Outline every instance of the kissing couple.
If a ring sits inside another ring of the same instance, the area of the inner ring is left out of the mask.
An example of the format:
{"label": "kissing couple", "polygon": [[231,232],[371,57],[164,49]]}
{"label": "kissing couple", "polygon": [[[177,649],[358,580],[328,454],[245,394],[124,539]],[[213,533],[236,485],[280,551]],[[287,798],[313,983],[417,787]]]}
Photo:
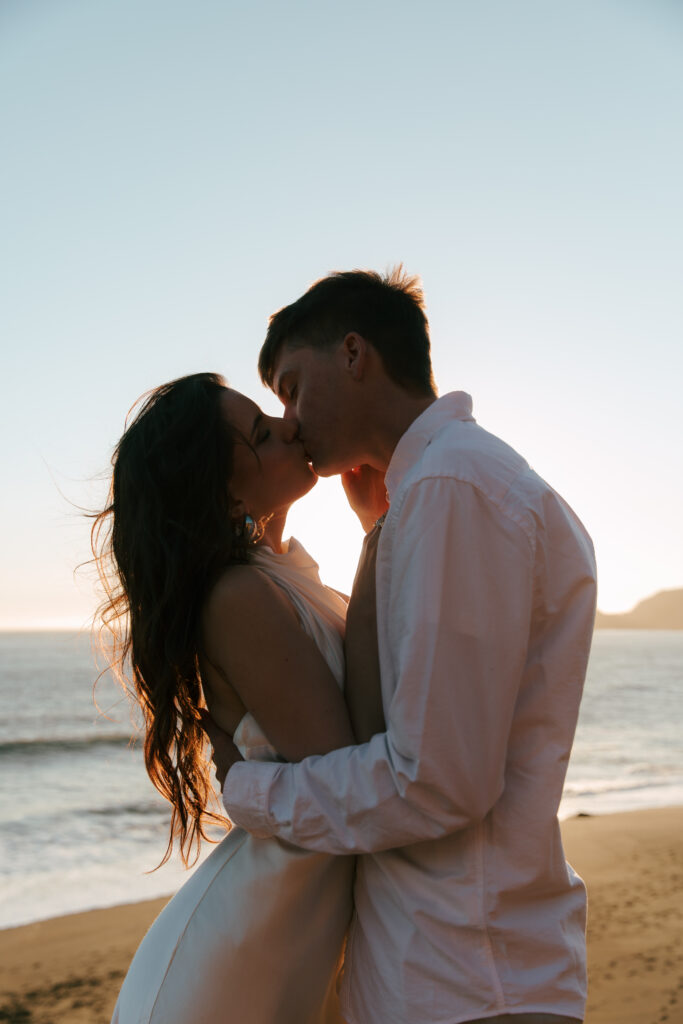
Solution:
{"label": "kissing couple", "polygon": [[[591,540],[570,507],[511,447],[476,423],[469,395],[458,391],[438,397],[431,370],[428,323],[419,284],[398,270],[385,276],[363,271],[330,274],[272,317],[258,363],[262,379],[283,402],[283,418],[269,416],[214,374],[199,373],[162,386],[147,395],[114,451],[110,500],[95,522],[93,545],[108,596],[100,615],[116,638],[111,662],[124,672],[145,719],[145,763],[152,781],[173,806],[169,851],[176,840],[186,860],[201,842],[213,792],[207,734],[227,813],[234,826],[157,918],[136,953],[114,1011],[113,1024],[574,1024],[583,1020],[586,990],[584,885],[565,860],[557,816],[587,665],[595,612],[596,572]],[[282,540],[289,506],[314,486],[317,475],[339,474],[366,534],[350,600],[320,583],[317,565],[295,539]]]}

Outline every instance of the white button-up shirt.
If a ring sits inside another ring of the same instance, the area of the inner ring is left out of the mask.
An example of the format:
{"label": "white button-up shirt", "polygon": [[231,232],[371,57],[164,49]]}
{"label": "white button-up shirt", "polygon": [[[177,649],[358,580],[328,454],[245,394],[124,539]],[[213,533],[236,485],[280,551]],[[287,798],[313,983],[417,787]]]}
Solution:
{"label": "white button-up shirt", "polygon": [[227,775],[223,801],[232,820],[258,836],[276,835],[304,848],[338,854],[360,853],[354,897],[356,910],[346,954],[342,1009],[350,1024],[451,1024],[505,1013],[548,1012],[582,1018],[585,999],[585,889],[565,860],[556,816],[574,733],[593,628],[597,576],[591,540],[574,513],[511,447],[475,424],[470,397],[458,391],[438,399],[412,424],[395,449],[386,477],[390,505],[379,544],[376,572],[378,638],[386,731],[366,743],[293,764],[236,764]]}

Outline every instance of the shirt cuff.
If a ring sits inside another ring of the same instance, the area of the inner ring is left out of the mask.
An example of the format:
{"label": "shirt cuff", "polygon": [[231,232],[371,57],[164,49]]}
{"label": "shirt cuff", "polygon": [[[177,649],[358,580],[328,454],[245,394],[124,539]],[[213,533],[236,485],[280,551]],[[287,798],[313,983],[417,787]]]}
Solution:
{"label": "shirt cuff", "polygon": [[258,838],[267,838],[275,833],[268,810],[268,799],[271,787],[281,767],[277,764],[253,761],[249,762],[241,761],[233,765],[228,772],[223,786],[222,799],[228,816],[233,823]]}

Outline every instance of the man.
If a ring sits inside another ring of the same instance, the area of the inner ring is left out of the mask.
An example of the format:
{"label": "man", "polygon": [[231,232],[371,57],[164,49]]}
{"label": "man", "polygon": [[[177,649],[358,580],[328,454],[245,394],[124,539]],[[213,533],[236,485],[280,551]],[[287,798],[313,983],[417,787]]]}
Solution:
{"label": "man", "polygon": [[[368,692],[368,720],[387,724],[367,742],[295,764],[234,763],[225,779],[224,802],[231,819],[257,836],[277,835],[301,847],[336,854],[360,853],[342,995],[342,1010],[350,1024],[458,1024],[485,1020],[520,1024],[579,1021],[585,1002],[585,889],[565,861],[556,815],[573,737],[589,650],[595,609],[595,565],[591,541],[570,508],[510,447],[475,424],[470,397],[460,392],[437,398],[430,367],[428,326],[417,284],[397,272],[388,277],[353,271],[319,280],[302,298],[273,316],[258,364],[263,379],[279,395],[318,474],[344,473],[347,490],[366,525],[389,502],[376,549],[376,614],[382,705],[377,715]],[[212,730],[220,776],[231,761]]]}

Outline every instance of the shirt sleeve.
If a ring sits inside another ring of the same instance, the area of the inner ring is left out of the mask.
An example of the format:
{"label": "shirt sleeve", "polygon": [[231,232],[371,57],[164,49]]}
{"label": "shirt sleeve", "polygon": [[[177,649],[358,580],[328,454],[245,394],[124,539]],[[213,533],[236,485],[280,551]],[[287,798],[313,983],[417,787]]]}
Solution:
{"label": "shirt sleeve", "polygon": [[301,847],[336,854],[374,852],[452,833],[484,818],[503,791],[507,744],[527,653],[533,595],[533,552],[525,530],[475,487],[449,478],[426,479],[408,488],[384,528],[393,530],[387,606],[377,611],[385,617],[388,646],[381,657],[387,729],[368,743],[305,759],[299,764],[238,763],[227,773],[223,802],[232,821],[258,836],[276,835]]}

